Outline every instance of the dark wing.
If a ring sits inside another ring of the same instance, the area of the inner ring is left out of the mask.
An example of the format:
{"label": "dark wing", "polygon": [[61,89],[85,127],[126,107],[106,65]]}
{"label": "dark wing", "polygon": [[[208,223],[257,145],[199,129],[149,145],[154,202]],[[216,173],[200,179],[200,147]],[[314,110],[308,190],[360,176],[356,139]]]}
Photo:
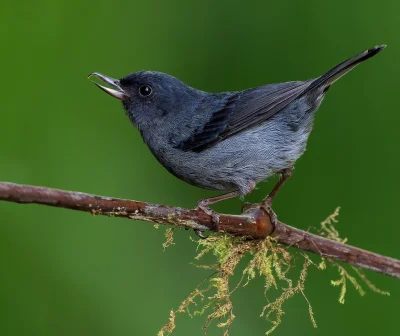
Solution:
{"label": "dark wing", "polygon": [[223,107],[217,111],[213,113],[207,123],[202,127],[196,130],[192,136],[179,144],[178,149],[200,152],[229,137],[252,127],[262,124],[304,93],[312,81],[306,82],[290,82],[278,84],[273,84],[244,91],[232,94],[226,101]]}
{"label": "dark wing", "polygon": [[213,144],[219,141],[220,134],[227,128],[227,123],[235,108],[235,104],[238,98],[237,94],[234,94],[223,103],[223,107],[212,113],[210,118],[205,125],[195,130],[191,137],[187,138],[176,147],[183,150],[191,150],[197,152],[199,152],[209,147]]}

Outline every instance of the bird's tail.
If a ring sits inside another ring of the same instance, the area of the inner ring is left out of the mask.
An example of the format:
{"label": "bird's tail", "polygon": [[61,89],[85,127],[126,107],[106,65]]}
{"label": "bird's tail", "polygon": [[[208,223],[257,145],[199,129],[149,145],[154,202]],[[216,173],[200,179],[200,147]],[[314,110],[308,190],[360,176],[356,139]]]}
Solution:
{"label": "bird's tail", "polygon": [[387,45],[378,45],[380,46],[375,46],[357,55],[352,57],[336,66],[320,77],[313,81],[310,85],[306,90],[308,92],[318,87],[322,87],[325,91],[336,81],[350,71],[359,64],[377,54],[384,49]]}

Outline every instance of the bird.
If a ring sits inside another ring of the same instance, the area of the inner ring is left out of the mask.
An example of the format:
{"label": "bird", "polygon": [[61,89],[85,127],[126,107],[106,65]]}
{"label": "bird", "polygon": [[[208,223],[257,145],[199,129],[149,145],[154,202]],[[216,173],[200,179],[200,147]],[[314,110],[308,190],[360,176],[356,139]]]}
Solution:
{"label": "bird", "polygon": [[[293,166],[306,149],[306,144],[312,130],[314,117],[331,85],[358,65],[382,51],[387,45],[377,45],[346,60],[319,77],[304,81],[294,81],[265,85],[240,91],[212,93],[199,90],[189,86],[173,76],[161,72],[149,71],[141,71],[130,74],[120,79],[116,79],[97,72],[91,73],[88,78],[95,77],[110,87],[93,82],[96,86],[113,97],[121,101],[126,114],[139,131],[144,141],[154,156],[170,173],[192,185],[207,189],[221,191],[221,195],[200,200],[197,204],[197,208],[212,216],[214,222],[218,222],[218,214],[209,207],[213,204],[234,197],[247,195],[261,182],[276,174],[281,177],[273,189],[263,200],[261,204],[276,219],[271,207],[272,201],[284,184],[292,174]],[[204,237],[201,232],[196,231],[197,236]]]}

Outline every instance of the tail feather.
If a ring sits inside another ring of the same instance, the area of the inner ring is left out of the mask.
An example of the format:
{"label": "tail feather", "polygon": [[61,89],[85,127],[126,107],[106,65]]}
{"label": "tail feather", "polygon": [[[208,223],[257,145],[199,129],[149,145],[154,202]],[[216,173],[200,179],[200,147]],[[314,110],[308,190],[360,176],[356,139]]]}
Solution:
{"label": "tail feather", "polygon": [[359,64],[368,59],[372,57],[382,51],[387,45],[380,45],[369,49],[343,62],[336,66],[320,77],[313,81],[307,89],[308,92],[318,87],[322,87],[326,91],[333,83],[346,74]]}

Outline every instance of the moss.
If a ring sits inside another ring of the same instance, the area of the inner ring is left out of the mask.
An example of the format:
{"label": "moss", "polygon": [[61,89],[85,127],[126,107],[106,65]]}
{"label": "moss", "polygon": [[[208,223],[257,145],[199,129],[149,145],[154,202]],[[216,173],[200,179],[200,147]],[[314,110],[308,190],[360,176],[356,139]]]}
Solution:
{"label": "moss", "polygon": [[[235,237],[223,234],[213,234],[206,239],[197,241],[198,247],[198,253],[195,259],[199,261],[206,253],[211,253],[217,258],[217,263],[213,265],[195,265],[199,267],[214,270],[213,274],[196,288],[180,305],[177,310],[171,312],[169,322],[159,331],[159,336],[171,333],[175,327],[175,318],[177,313],[186,313],[192,316],[207,314],[204,328],[205,332],[213,320],[217,322],[217,327],[222,328],[225,336],[229,334],[229,330],[235,317],[231,300],[231,294],[238,288],[246,285],[257,276],[263,276],[265,284],[265,293],[272,288],[281,290],[281,294],[276,300],[266,305],[260,314],[272,323],[267,335],[271,332],[280,324],[283,313],[282,307],[284,302],[300,292],[305,298],[304,285],[308,268],[313,262],[303,253],[304,263],[298,279],[295,284],[286,276],[292,265],[293,255],[284,248],[275,243],[271,238],[261,241],[252,241],[239,237]],[[252,257],[244,271],[240,281],[232,290],[229,285],[229,281],[239,263],[248,252]],[[311,319],[316,327],[311,306],[309,304],[309,310]],[[191,312],[192,306],[196,309]]]}
{"label": "moss", "polygon": [[[185,313],[191,316],[206,315],[206,321],[204,327],[205,333],[213,321],[217,322],[217,327],[223,329],[223,336],[228,336],[230,328],[235,318],[231,295],[237,289],[245,286],[258,275],[264,278],[264,295],[268,303],[263,308],[260,316],[265,318],[270,324],[266,331],[266,335],[270,334],[281,324],[284,313],[283,304],[295,295],[301,295],[306,301],[310,318],[313,326],[317,327],[312,307],[305,294],[305,285],[308,269],[312,266],[320,270],[326,269],[327,263],[337,267],[339,272],[339,279],[331,282],[335,286],[340,286],[339,302],[344,304],[348,280],[361,295],[365,294],[357,279],[348,272],[344,266],[329,258],[324,258],[318,263],[313,262],[308,255],[301,251],[289,251],[269,237],[263,241],[247,240],[243,237],[236,237],[225,234],[212,234],[206,239],[197,240],[197,255],[194,260],[198,261],[206,254],[214,254],[217,263],[210,265],[196,264],[197,267],[213,270],[212,274],[196,287],[180,305],[177,310],[171,311],[169,321],[159,332],[158,336],[170,335],[175,328],[175,318],[178,313]],[[342,242],[347,240],[341,238],[334,225],[337,221],[339,207],[321,224],[320,234],[330,239]],[[229,281],[243,257],[248,254],[251,256],[239,282],[234,288],[230,288]],[[356,274],[369,288],[378,293],[388,295],[388,293],[377,289],[358,268],[349,266]],[[303,260],[301,270],[297,275],[290,272],[299,258]],[[166,230],[166,241],[163,245],[164,248],[173,242],[173,230]],[[270,290],[278,291],[277,298],[271,302],[266,298]]]}
{"label": "moss", "polygon": [[[379,289],[372,283],[368,279],[359,267],[345,265],[349,268],[354,271],[358,279],[350,274],[348,270],[343,265],[332,259],[326,258],[333,266],[337,267],[339,274],[339,279],[330,281],[332,285],[341,287],[339,297],[339,302],[343,305],[345,301],[345,297],[347,290],[347,282],[349,281],[361,296],[365,295],[365,292],[360,283],[360,281],[364,284],[371,290],[379,294],[384,295],[390,295],[390,293]],[[347,243],[347,238],[341,238],[339,233],[334,225],[338,222],[337,217],[338,217],[340,208],[336,208],[334,213],[321,223],[321,230],[320,234],[331,240],[343,243]],[[323,259],[321,263],[325,263],[325,259]]]}
{"label": "moss", "polygon": [[165,234],[165,241],[162,245],[164,252],[166,248],[174,244],[174,236],[173,236],[175,228],[173,227],[166,229]]}

